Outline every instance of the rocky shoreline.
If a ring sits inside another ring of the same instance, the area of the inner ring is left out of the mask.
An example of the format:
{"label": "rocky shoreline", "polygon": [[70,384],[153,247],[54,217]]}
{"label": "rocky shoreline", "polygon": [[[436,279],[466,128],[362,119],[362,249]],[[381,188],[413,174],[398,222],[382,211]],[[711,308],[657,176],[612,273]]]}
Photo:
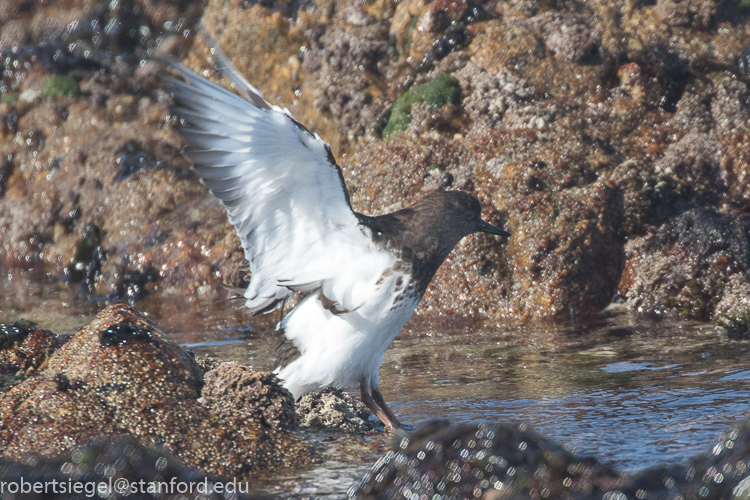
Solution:
{"label": "rocky shoreline", "polygon": [[[382,424],[373,432],[374,419],[361,402],[338,390],[306,395],[296,403],[271,373],[256,372],[238,363],[203,357],[198,359],[174,343],[147,317],[127,305],[108,306],[88,325],[72,336],[60,336],[26,322],[2,326],[0,357],[0,481],[42,483],[52,481],[86,484],[128,480],[128,484],[173,481],[192,485],[240,482],[246,485],[267,474],[315,467],[321,460],[321,443],[316,432],[325,432],[326,441],[382,432]],[[460,498],[748,498],[747,464],[750,459],[750,430],[744,421],[720,436],[710,451],[679,466],[658,467],[632,474],[614,471],[591,457],[581,456],[528,428],[525,424],[463,424],[434,419],[409,432],[399,431],[392,436],[392,446],[348,493],[355,498],[385,498],[444,495]],[[261,498],[268,494],[249,488],[234,492],[234,498]],[[80,495],[38,496],[42,498],[86,498],[85,490]],[[220,492],[199,497],[197,489],[190,498],[221,498]],[[137,498],[160,498],[146,493]],[[342,441],[342,450],[352,445]]]}
{"label": "rocky shoreline", "polygon": [[[82,296],[134,304],[147,296],[195,296],[216,300],[229,296],[221,284],[245,285],[240,245],[220,206],[190,172],[157,59],[170,56],[220,82],[208,48],[195,33],[201,24],[256,86],[330,143],[345,175],[354,209],[371,215],[398,209],[437,189],[464,189],[481,198],[487,219],[514,232],[507,245],[485,234],[465,239],[441,268],[420,307],[424,313],[563,321],[593,314],[614,302],[641,315],[711,321],[736,337],[750,334],[750,12],[746,0],[426,1],[157,0],[42,2],[10,0],[0,6],[0,269],[44,272],[77,287]],[[57,479],[83,481],[120,477],[148,480],[216,481],[316,464],[321,454],[306,428],[334,426],[338,435],[374,432],[360,405],[346,394],[331,392],[294,402],[268,373],[257,373],[240,364],[193,358],[135,309],[116,304],[74,336],[59,335],[26,322],[1,326],[0,338],[0,481]],[[656,468],[632,475],[615,472],[592,458],[580,457],[521,425],[469,425],[438,421],[394,438],[394,446],[350,493],[366,498],[443,494],[482,498],[750,498],[746,474],[750,451],[747,422],[726,433],[709,452],[680,466]]]}
{"label": "rocky shoreline", "polygon": [[145,316],[126,306],[111,306],[99,314],[93,322],[51,353],[35,338],[41,335],[56,338],[50,331],[33,330],[11,342],[11,356],[26,357],[26,352],[43,351],[33,358],[39,363],[14,372],[8,363],[3,365],[8,375],[19,377],[9,390],[5,391],[0,404],[3,458],[23,461],[27,455],[56,456],[67,453],[95,438],[114,439],[124,437],[148,443],[161,443],[187,465],[207,473],[225,475],[247,473],[254,470],[312,463],[313,452],[301,437],[289,431],[297,425],[292,397],[277,385],[271,374],[247,373],[240,365],[221,364],[206,373],[191,355],[172,342]]}
{"label": "rocky shoreline", "polygon": [[[3,3],[0,28],[3,73],[0,90],[0,264],[5,268],[43,269],[81,287],[81,293],[135,302],[147,294],[227,296],[219,284],[244,285],[240,245],[222,210],[191,173],[178,136],[155,57],[170,56],[212,76],[210,51],[195,33],[199,22],[271,101],[290,107],[295,116],[329,141],[343,169],[355,210],[376,214],[399,208],[438,188],[473,191],[485,205],[485,217],[514,231],[507,247],[485,234],[466,239],[442,268],[422,303],[421,311],[493,317],[564,319],[593,314],[615,300],[642,314],[712,320],[737,335],[747,334],[750,323],[750,208],[749,119],[750,14],[740,0],[577,2],[430,2],[248,2],[243,0],[198,2],[172,0],[87,3],[67,10],[15,1]],[[427,85],[442,97],[434,101],[415,90]]]}

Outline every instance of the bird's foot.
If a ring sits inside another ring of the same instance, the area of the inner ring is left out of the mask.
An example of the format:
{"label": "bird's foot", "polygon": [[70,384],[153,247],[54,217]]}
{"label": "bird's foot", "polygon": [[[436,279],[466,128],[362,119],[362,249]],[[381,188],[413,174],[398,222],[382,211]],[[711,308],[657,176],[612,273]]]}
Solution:
{"label": "bird's foot", "polygon": [[364,384],[360,384],[361,394],[361,398],[363,402],[379,419],[385,426],[387,431],[394,432],[395,430],[404,429],[404,427],[386,404],[382,395],[378,389],[369,390]]}

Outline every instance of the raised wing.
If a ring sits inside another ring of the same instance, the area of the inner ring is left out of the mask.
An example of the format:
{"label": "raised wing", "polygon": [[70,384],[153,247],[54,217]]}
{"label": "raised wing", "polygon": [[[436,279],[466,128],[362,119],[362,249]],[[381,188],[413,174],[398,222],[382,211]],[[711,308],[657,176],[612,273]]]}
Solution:
{"label": "raised wing", "polygon": [[173,110],[190,125],[179,132],[196,146],[187,151],[201,180],[225,205],[229,220],[239,235],[253,277],[245,293],[246,305],[252,312],[271,311],[294,291],[309,291],[319,289],[339,308],[356,307],[359,293],[346,283],[356,287],[361,281],[341,279],[341,274],[351,267],[366,265],[361,256],[371,254],[379,266],[386,265],[387,256],[376,250],[371,241],[364,233],[351,207],[342,175],[326,143],[294,120],[288,111],[269,104],[233,67],[227,73],[249,102],[176,63],[170,62],[188,82],[168,77],[177,106]]}

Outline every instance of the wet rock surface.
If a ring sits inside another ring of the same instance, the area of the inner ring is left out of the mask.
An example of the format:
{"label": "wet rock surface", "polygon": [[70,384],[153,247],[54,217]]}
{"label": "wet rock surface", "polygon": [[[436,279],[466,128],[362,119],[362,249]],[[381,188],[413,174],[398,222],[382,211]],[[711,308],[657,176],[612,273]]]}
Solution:
{"label": "wet rock surface", "polygon": [[721,299],[716,305],[713,315],[714,322],[728,331],[733,334],[747,336],[750,332],[750,280],[746,277],[738,273],[729,277],[727,282],[724,287]]}
{"label": "wet rock surface", "polygon": [[575,497],[592,498],[601,495],[607,484],[616,482],[619,475],[597,463],[595,459],[577,457],[560,446],[536,434],[524,426],[482,424],[478,425],[452,424],[444,419],[425,424],[412,435],[395,436],[394,449],[383,456],[357,486],[357,496],[364,498],[393,498],[403,495],[444,495],[460,498],[525,498],[542,495],[544,489],[551,498]]}
{"label": "wet rock surface", "polygon": [[[170,491],[177,491],[177,482],[183,490],[182,498],[197,500],[207,498],[217,500],[225,497],[223,482],[221,494],[211,489],[217,478],[207,476],[187,467],[166,450],[146,447],[133,440],[122,439],[112,442],[101,439],[94,439],[88,443],[77,447],[69,453],[55,458],[31,457],[23,463],[0,459],[0,481],[5,482],[7,498],[58,500],[82,500],[86,498],[122,495],[145,499],[163,498]],[[237,488],[230,484],[235,499],[268,498],[267,495],[253,492],[246,483]],[[8,492],[8,484],[17,484],[20,492],[22,479],[25,484],[26,492],[13,495]]]}
{"label": "wet rock surface", "polygon": [[[67,453],[91,439],[129,437],[146,446],[162,445],[188,466],[213,474],[234,476],[271,468],[301,466],[312,461],[312,450],[302,437],[287,430],[293,423],[292,399],[278,385],[269,383],[260,388],[251,380],[270,376],[248,374],[238,367],[221,365],[208,374],[204,385],[204,373],[192,357],[171,341],[143,315],[125,305],[108,307],[47,360],[45,368],[4,393],[0,399],[0,437],[3,458],[24,461],[29,455],[54,456]],[[212,409],[199,403],[201,388]],[[237,397],[233,404],[227,402],[227,392]],[[218,383],[225,380],[228,386],[219,391]],[[281,424],[285,408],[288,425]]]}
{"label": "wet rock surface", "polygon": [[0,392],[6,391],[29,375],[44,367],[52,353],[67,342],[69,337],[55,334],[49,330],[39,329],[33,322],[22,320],[9,324],[0,324]]}
{"label": "wet rock surface", "polygon": [[296,404],[296,411],[300,421],[300,427],[315,430],[332,430],[359,433],[372,430],[373,426],[369,419],[371,414],[368,408],[358,399],[338,389],[330,388],[322,392],[306,394],[300,397]]}
{"label": "wet rock surface", "polygon": [[[257,2],[213,0],[209,2],[105,2],[63,10],[51,5],[6,2],[0,28],[3,72],[0,89],[0,265],[14,267],[43,267],[81,285],[81,294],[135,302],[151,293],[226,296],[220,282],[243,287],[241,248],[220,207],[192,175],[168,108],[170,100],[158,78],[161,68],[146,57],[170,55],[213,78],[210,50],[194,33],[198,21],[272,102],[288,106],[298,119],[329,141],[343,168],[355,209],[370,215],[398,209],[437,189],[463,189],[476,193],[485,208],[485,216],[514,232],[509,243],[482,235],[469,237],[442,268],[422,305],[422,311],[508,317],[563,319],[596,312],[619,291],[633,309],[680,314],[689,307],[665,303],[660,279],[631,280],[632,256],[659,261],[663,247],[638,243],[697,209],[739,219],[750,210],[750,95],[747,70],[750,17],[741,2],[707,0],[640,2],[456,2],[409,0],[395,4],[378,1]],[[401,99],[443,73],[457,80],[461,97],[439,106]],[[670,256],[686,275],[709,282],[704,260],[690,261],[686,253]],[[690,317],[713,318],[716,301],[677,298],[678,303],[690,302]],[[390,120],[400,114],[410,119],[398,133],[383,134]],[[696,285],[701,291],[720,298],[718,288],[708,282]],[[93,248],[92,227],[99,228]]]}
{"label": "wet rock surface", "polygon": [[242,418],[260,423],[272,429],[288,430],[296,428],[298,421],[291,393],[282,387],[274,374],[262,372],[255,372],[235,362],[222,363],[205,374],[203,387],[201,391],[201,403],[219,416]]}
{"label": "wet rock surface", "polygon": [[525,425],[493,424],[454,424],[444,419],[427,423],[411,435],[403,434],[395,437],[392,450],[385,454],[350,492],[358,498],[400,498],[444,496],[455,498],[575,498],[586,499],[631,498],[646,499],[669,498],[745,498],[749,489],[747,483],[747,461],[750,454],[750,430],[746,421],[722,435],[710,452],[692,459],[685,465],[650,469],[634,474],[618,473],[602,465],[594,457],[581,457],[528,429]]}
{"label": "wet rock surface", "polygon": [[[737,296],[750,266],[750,220],[747,214],[737,216],[722,214],[706,209],[691,209],[657,228],[651,230],[644,236],[631,239],[626,246],[625,270],[619,285],[629,307],[640,312],[659,314],[676,313],[688,319],[708,320],[731,310],[730,316],[742,319],[742,302],[737,302]],[[716,311],[717,304],[721,301],[727,284],[731,280],[733,284],[721,309]]]}

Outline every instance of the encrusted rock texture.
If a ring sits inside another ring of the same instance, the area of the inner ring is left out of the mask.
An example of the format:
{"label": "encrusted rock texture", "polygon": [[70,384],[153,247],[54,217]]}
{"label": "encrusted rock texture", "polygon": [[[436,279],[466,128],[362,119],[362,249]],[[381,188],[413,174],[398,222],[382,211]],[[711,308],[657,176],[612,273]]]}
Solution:
{"label": "encrusted rock texture", "polygon": [[368,499],[446,496],[461,498],[506,499],[551,498],[568,499],[634,498],[651,500],[669,498],[748,498],[747,461],[750,454],[750,429],[745,421],[720,436],[711,451],[693,458],[683,465],[656,467],[631,474],[619,473],[603,465],[594,458],[575,455],[566,447],[542,437],[523,424],[455,424],[441,419],[425,424],[412,434],[396,436],[392,449],[382,457],[354,488],[356,498]]}
{"label": "encrusted rock texture", "polygon": [[261,423],[272,429],[292,430],[297,427],[298,422],[294,401],[289,392],[281,386],[277,378],[272,374],[264,372],[256,372],[236,362],[224,362],[205,374],[200,402],[214,413],[224,417],[243,417],[252,421]]}
{"label": "encrusted rock texture", "polygon": [[[22,462],[33,456],[55,457],[67,454],[95,439],[131,439],[147,447],[161,446],[186,465],[212,475],[235,476],[273,469],[305,466],[313,461],[314,453],[309,443],[293,430],[297,422],[292,395],[277,384],[272,374],[254,373],[236,364],[224,363],[205,373],[191,356],[168,338],[145,316],[126,305],[110,306],[57,350],[33,374],[26,370],[22,381],[0,395],[0,458]],[[9,345],[6,350],[19,352],[24,346]],[[41,331],[35,329],[26,339]]]}
{"label": "encrusted rock texture", "polygon": [[[151,56],[170,56],[222,83],[206,43],[196,34],[198,21],[271,102],[281,104],[330,143],[346,177],[354,209],[370,215],[400,209],[436,189],[461,189],[476,193],[485,208],[484,217],[512,231],[510,239],[481,235],[467,236],[437,274],[420,311],[496,317],[563,319],[595,313],[616,299],[639,313],[711,320],[739,334],[748,333],[748,306],[742,295],[750,284],[750,11],[739,0],[576,1],[312,0],[308,2],[224,0],[197,1],[71,2],[72,8],[13,0],[0,5],[0,103],[0,266],[46,269],[80,285],[83,293],[135,301],[150,293],[225,296],[219,284],[244,285],[241,247],[220,206],[192,175],[168,108],[171,99],[159,77],[163,70]],[[460,100],[436,107],[427,101],[414,103],[406,114],[390,113],[398,99],[414,86],[429,83],[440,72],[454,76],[461,90]],[[383,137],[388,121],[398,118],[404,127]]]}
{"label": "encrusted rock texture", "polygon": [[337,388],[328,388],[321,392],[308,393],[300,397],[296,404],[296,412],[300,419],[300,427],[316,430],[326,429],[354,433],[362,433],[374,429],[369,419],[371,413],[361,400]]}
{"label": "encrusted rock texture", "polygon": [[[23,482],[27,484],[25,491],[14,496],[26,500],[81,500],[103,496],[110,492],[109,485],[126,480],[127,487],[109,495],[116,497],[123,493],[132,498],[155,499],[168,495],[158,492],[154,485],[161,482],[174,485],[178,483],[187,485],[181,498],[193,500],[220,500],[226,496],[209,489],[216,477],[209,477],[185,466],[172,454],[163,448],[145,446],[132,439],[119,439],[115,441],[95,439],[59,457],[30,457],[25,463],[13,462],[0,458],[0,480],[6,484]],[[256,499],[267,499],[268,495],[256,492],[244,481],[233,495],[237,500]],[[71,485],[67,491],[60,484]],[[58,488],[51,486],[56,480]],[[169,491],[163,485],[161,491]]]}
{"label": "encrusted rock texture", "polygon": [[48,330],[36,328],[34,323],[22,320],[12,324],[0,324],[0,392],[6,391],[16,383],[46,367],[47,362],[53,353],[68,341],[69,337],[62,335],[58,335]]}

